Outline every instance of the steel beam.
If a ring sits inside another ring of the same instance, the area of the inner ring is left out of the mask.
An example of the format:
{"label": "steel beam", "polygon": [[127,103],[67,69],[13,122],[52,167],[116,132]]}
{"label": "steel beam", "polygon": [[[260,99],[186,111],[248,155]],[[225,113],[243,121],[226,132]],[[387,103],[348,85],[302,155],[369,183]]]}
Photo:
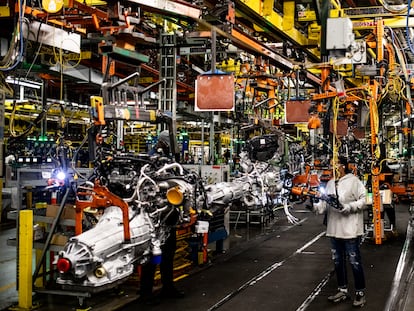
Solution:
{"label": "steel beam", "polygon": [[[201,15],[201,11],[189,3],[164,0],[157,0],[153,1],[147,0],[129,0],[161,14],[171,13],[178,16],[187,17],[192,19],[201,25],[207,27],[210,31],[214,30],[219,35],[231,40],[235,46],[254,54],[264,56],[277,65],[289,70],[294,68],[295,64],[277,53],[262,43],[255,40],[249,35],[243,32],[233,28],[230,34],[211,24],[204,20],[200,19]],[[261,1],[249,0],[245,3],[237,1],[235,6],[236,12],[243,15],[257,25],[270,33],[274,32],[288,39],[299,46],[307,46],[315,41],[309,40],[293,26],[288,29],[284,29],[283,24],[283,17],[273,10],[267,10],[268,16],[262,16],[262,6]],[[305,49],[315,60],[319,60],[319,52],[317,48]],[[307,78],[316,84],[320,84],[322,80],[313,74],[307,71]]]}
{"label": "steel beam", "polygon": [[[407,26],[407,21],[406,17],[398,16],[397,16],[393,18],[389,18],[381,20],[382,24],[383,22],[384,27],[395,28],[406,28]],[[353,30],[374,29],[377,27],[378,21],[373,19],[372,20],[358,21],[353,21]],[[414,17],[410,17],[408,21],[408,27],[414,27]]]}
{"label": "steel beam", "polygon": [[304,34],[294,27],[287,29],[284,28],[284,19],[285,17],[273,10],[271,12],[265,11],[269,15],[264,15],[262,2],[257,0],[250,0],[242,1],[236,0],[235,5],[236,12],[245,18],[262,29],[268,34],[274,33],[280,37],[288,40],[298,46],[302,47],[307,54],[315,60],[320,61],[320,54],[318,48],[305,48],[307,47],[315,45],[314,40],[309,40]]}
{"label": "steel beam", "polygon": [[197,19],[201,17],[201,10],[197,7],[189,3],[177,1],[161,0],[129,0],[129,1],[140,5],[146,8],[151,11],[162,13],[166,13],[178,16],[186,17],[194,19]]}

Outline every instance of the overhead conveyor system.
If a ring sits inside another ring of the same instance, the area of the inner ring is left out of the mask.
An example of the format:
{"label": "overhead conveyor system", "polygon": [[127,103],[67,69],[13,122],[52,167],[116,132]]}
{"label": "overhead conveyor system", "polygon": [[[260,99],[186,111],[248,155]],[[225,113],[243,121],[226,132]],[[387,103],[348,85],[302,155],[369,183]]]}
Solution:
{"label": "overhead conveyor system", "polygon": [[195,6],[188,2],[180,1],[158,0],[128,0],[131,2],[138,4],[142,6],[148,10],[156,13],[173,15],[183,17],[187,17],[193,19],[197,19],[201,17],[201,9]]}
{"label": "overhead conveyor system", "polygon": [[[376,24],[376,19],[381,18],[384,20],[384,26],[392,28],[405,28],[407,25],[407,11],[398,13],[388,11],[383,6],[377,6],[375,7],[354,7],[339,9],[332,9],[328,12],[330,17],[350,17],[353,21],[353,26],[355,30],[366,29],[374,29]],[[300,12],[297,18],[298,22],[318,22],[317,12],[311,9],[307,9]],[[413,28],[414,17],[408,17],[408,26]]]}
{"label": "overhead conveyor system", "polygon": [[[197,10],[192,4],[184,2],[168,1],[168,0],[152,2],[141,0],[132,0],[132,2],[142,5],[150,11],[163,15],[173,14],[180,17],[189,18],[193,20],[203,27],[216,31],[217,35],[230,40],[235,46],[252,54],[266,57],[270,62],[279,67],[284,69],[291,70],[299,65],[291,62],[292,61],[281,55],[264,43],[256,40],[249,34],[242,31],[235,26],[231,27],[229,31],[223,30],[221,28],[211,24],[202,18],[201,11]],[[237,2],[236,0],[234,7],[236,14],[247,18],[256,24],[258,28],[265,30],[270,34],[274,33],[293,41],[299,46],[313,46],[313,48],[307,49],[308,53],[318,62],[320,57],[316,42],[309,39],[293,27],[293,23],[287,24],[286,19],[294,20],[294,15],[287,17],[282,16],[273,10],[265,9],[268,15],[262,17],[263,13],[262,3],[259,1]],[[307,78],[315,84],[320,84],[322,80],[311,72],[307,72]],[[285,7],[291,7],[294,2],[285,3]],[[294,14],[294,8],[287,11],[291,14]],[[201,32],[195,32],[196,35],[201,35]],[[206,34],[212,34],[209,30]]]}
{"label": "overhead conveyor system", "polygon": [[274,34],[274,35],[287,40],[303,48],[306,53],[315,61],[320,61],[320,54],[317,45],[319,44],[315,40],[311,40],[294,26],[295,12],[295,1],[286,1],[283,3],[284,9],[283,15],[277,12],[273,8],[273,1],[266,1],[249,0],[247,1],[235,1],[236,13],[241,15],[241,16],[255,25],[257,29],[267,33],[269,35]]}

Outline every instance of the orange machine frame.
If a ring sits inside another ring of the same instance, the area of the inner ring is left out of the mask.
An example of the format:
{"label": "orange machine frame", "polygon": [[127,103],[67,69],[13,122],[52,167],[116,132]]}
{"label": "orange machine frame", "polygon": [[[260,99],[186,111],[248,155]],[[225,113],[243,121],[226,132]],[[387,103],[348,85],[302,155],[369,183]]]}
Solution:
{"label": "orange machine frame", "polygon": [[[84,192],[80,191],[77,192],[76,206],[75,227],[75,234],[78,235],[82,233],[82,226],[83,210],[87,208],[105,208],[111,206],[117,206],[121,208],[123,216],[124,240],[129,243],[130,239],[129,212],[129,207],[127,203],[119,197],[109,191],[107,187],[100,185],[99,181],[95,181],[93,190],[85,191]],[[78,196],[83,196],[90,197],[90,200],[80,200]]]}

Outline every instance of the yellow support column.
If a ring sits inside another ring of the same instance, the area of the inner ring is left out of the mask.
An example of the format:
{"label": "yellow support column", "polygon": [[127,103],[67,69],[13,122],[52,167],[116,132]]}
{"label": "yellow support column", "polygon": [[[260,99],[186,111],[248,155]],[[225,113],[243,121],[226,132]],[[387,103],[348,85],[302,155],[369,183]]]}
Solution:
{"label": "yellow support column", "polygon": [[378,128],[379,130],[377,101],[378,95],[378,82],[372,79],[370,87],[370,98],[369,102],[370,114],[371,142],[371,150],[372,156],[375,161],[371,170],[372,178],[372,192],[373,200],[372,204],[373,212],[373,219],[375,244],[382,244],[382,237],[383,227],[381,219],[381,201],[379,183],[379,177],[380,169],[377,162],[380,156],[379,151]]}
{"label": "yellow support column", "polygon": [[[370,112],[371,140],[371,144],[373,159],[375,159],[374,165],[372,168],[372,184],[373,206],[373,220],[375,244],[382,244],[383,226],[383,222],[381,218],[381,200],[379,182],[379,178],[380,168],[377,162],[381,157],[379,145],[379,124],[378,107],[377,105],[379,84],[384,78],[384,68],[381,68],[380,73],[380,77],[381,81],[379,83],[375,80],[371,82],[371,97],[369,102]],[[384,54],[383,42],[384,30],[383,21],[378,19],[376,28],[377,44],[377,61],[379,62],[383,60]]]}
{"label": "yellow support column", "polygon": [[24,309],[28,310],[32,308],[32,260],[33,238],[33,210],[24,210],[20,211],[19,220],[19,264],[19,282],[18,305],[20,309]]}

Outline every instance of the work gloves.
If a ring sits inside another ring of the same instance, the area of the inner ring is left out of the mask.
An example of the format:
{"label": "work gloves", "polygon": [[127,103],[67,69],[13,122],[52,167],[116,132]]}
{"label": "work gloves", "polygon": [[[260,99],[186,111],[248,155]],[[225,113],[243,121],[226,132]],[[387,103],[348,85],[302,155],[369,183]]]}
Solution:
{"label": "work gloves", "polygon": [[342,214],[347,215],[354,211],[353,210],[350,204],[341,204],[341,208],[339,210]]}
{"label": "work gloves", "polygon": [[352,202],[348,203],[340,203],[341,207],[338,211],[344,215],[348,215],[352,213],[357,213],[361,210],[358,207],[358,206],[357,202]]}

